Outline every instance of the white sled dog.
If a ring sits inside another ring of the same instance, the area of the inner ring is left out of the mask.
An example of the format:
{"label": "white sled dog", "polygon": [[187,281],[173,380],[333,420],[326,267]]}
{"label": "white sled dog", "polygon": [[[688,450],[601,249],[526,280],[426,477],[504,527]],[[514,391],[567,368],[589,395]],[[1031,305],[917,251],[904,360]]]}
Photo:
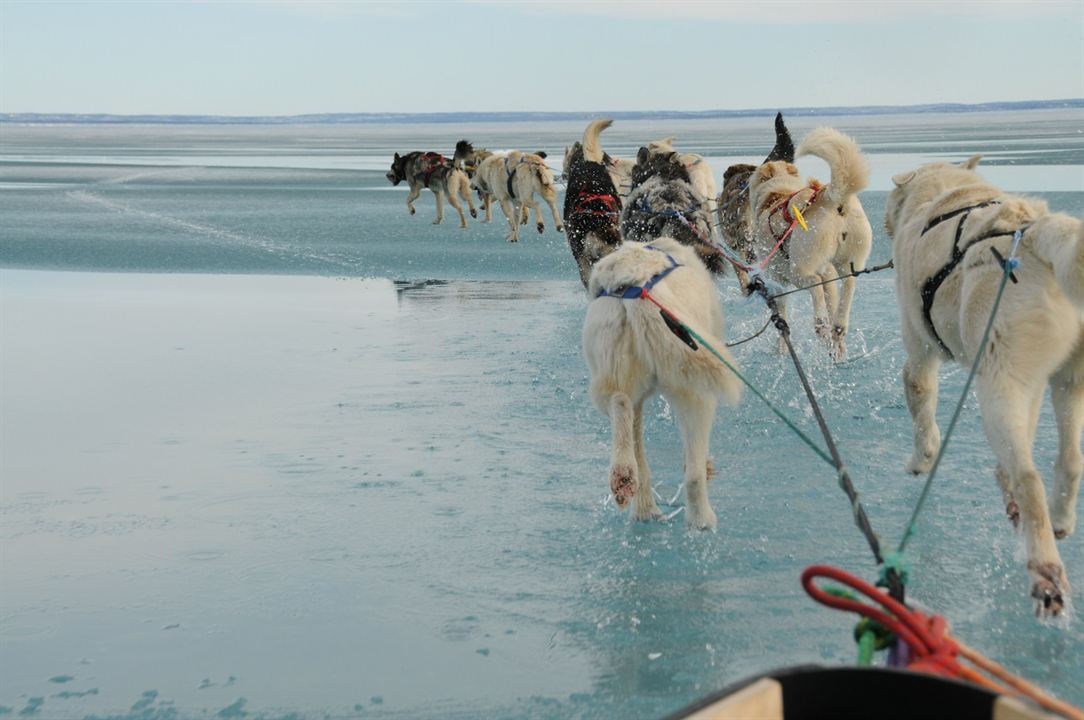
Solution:
{"label": "white sled dog", "polygon": [[[831,169],[831,182],[824,186],[816,180],[802,181],[795,165],[780,160],[763,163],[749,179],[751,225],[756,256],[770,258],[768,269],[774,279],[800,287],[811,286],[815,329],[835,359],[843,359],[846,354],[845,342],[854,295],[856,278],[845,278],[841,294],[834,281],[818,285],[854,270],[863,270],[872,247],[872,229],[856,194],[868,184],[868,166],[857,145],[852,139],[831,128],[820,128],[809,133],[796,150],[796,156],[812,155],[825,160]],[[804,230],[792,215],[795,206],[804,217],[809,229]],[[781,316],[786,317],[785,298],[777,300]]]}
{"label": "white sled dog", "polygon": [[724,321],[712,278],[693,249],[665,236],[646,244],[628,241],[597,262],[591,274],[588,291],[590,298],[583,331],[584,354],[591,373],[590,395],[595,405],[610,417],[613,437],[610,483],[617,505],[623,508],[632,498],[634,519],[645,520],[662,517],[655,501],[643,441],[643,403],[657,391],[667,398],[676,413],[684,445],[687,525],[700,529],[714,529],[717,521],[707,496],[709,439],[719,396],[733,404],[739,401],[742,390],[737,377],[703,347],[694,350],[671,331],[657,307],[646,299],[635,299],[644,288],[734,364],[722,341]]}
{"label": "white sled dog", "polygon": [[507,238],[510,242],[518,242],[520,220],[529,209],[535,210],[536,227],[539,233],[544,232],[544,224],[540,215],[539,205],[534,196],[539,195],[550,208],[558,232],[563,232],[564,227],[556,206],[557,193],[553,173],[539,154],[512,151],[506,154],[495,154],[487,157],[479,163],[471,180],[471,185],[479,191],[490,195],[497,200],[509,223],[510,232]]}
{"label": "white sled dog", "polygon": [[[978,155],[959,166],[937,162],[897,176],[886,206],[886,230],[891,237],[906,359],[902,380],[914,426],[914,453],[907,467],[912,473],[928,473],[941,445],[936,416],[939,365],[948,358],[970,367],[977,353],[983,353],[975,385],[985,432],[997,460],[996,474],[1011,521],[1022,529],[1028,559],[1027,567],[1037,614],[1048,617],[1062,612],[1071,590],[1055,541],[1073,533],[1082,468],[1081,432],[1084,421],[1084,223],[1065,214],[1050,212],[1044,202],[1005,194],[973,171]],[[1044,388],[1049,385],[1060,437],[1049,515],[1043,483],[1031,455]],[[1015,231],[1022,231],[1015,285],[1007,284],[986,348],[979,347],[1004,270],[992,250],[1008,258]]]}

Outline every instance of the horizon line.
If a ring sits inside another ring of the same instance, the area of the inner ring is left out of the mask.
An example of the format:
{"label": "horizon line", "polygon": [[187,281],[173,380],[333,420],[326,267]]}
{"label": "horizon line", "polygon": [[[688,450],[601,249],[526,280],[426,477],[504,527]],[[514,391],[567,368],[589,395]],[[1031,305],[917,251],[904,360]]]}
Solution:
{"label": "horizon line", "polygon": [[729,117],[753,117],[780,112],[791,115],[862,114],[901,114],[946,111],[977,112],[1014,109],[1084,108],[1084,97],[1044,100],[995,101],[979,103],[927,103],[904,105],[871,105],[695,110],[549,111],[498,111],[366,112],[335,112],[282,115],[237,115],[153,113],[1,112],[0,123],[16,123],[27,124],[69,122],[108,124],[141,123],[172,124],[178,123],[299,124],[308,122],[331,123],[362,123],[395,120],[407,122],[452,122],[468,120],[512,121],[519,120],[553,121],[608,117],[616,119],[707,119]]}

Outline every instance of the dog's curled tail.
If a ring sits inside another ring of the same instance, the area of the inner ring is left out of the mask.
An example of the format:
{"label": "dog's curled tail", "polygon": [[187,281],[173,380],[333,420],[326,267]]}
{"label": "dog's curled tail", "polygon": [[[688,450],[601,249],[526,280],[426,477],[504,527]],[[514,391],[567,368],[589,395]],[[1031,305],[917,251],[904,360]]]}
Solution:
{"label": "dog's curled tail", "polygon": [[828,188],[828,196],[835,204],[841,204],[852,196],[865,188],[869,181],[869,170],[868,165],[857,144],[853,139],[831,128],[818,128],[809,133],[798,146],[795,156],[813,155],[826,161],[831,169],[831,179]]}
{"label": "dog's curled tail", "polygon": [[584,158],[589,161],[599,163],[603,162],[603,153],[600,143],[600,136],[601,132],[613,124],[613,119],[600,119],[591,122],[585,130],[582,143],[584,154]]}
{"label": "dog's curled tail", "polygon": [[1074,218],[1060,213],[1045,217],[1036,223],[1037,236],[1033,246],[1039,257],[1051,265],[1058,283],[1062,290],[1079,311],[1084,312],[1084,220]]}

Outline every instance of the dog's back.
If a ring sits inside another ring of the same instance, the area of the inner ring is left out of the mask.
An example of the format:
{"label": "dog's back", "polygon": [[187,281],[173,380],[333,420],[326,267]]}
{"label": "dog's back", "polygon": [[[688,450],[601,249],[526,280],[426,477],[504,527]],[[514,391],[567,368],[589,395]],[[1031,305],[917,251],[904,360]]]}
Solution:
{"label": "dog's back", "polygon": [[[654,305],[645,300],[625,300],[611,296],[630,286],[642,286],[669,267],[671,258],[679,265],[649,291],[683,322],[697,332],[731,363],[735,364],[721,339],[724,331],[723,316],[712,278],[693,250],[670,238],[660,238],[649,244],[628,242],[598,262],[591,274],[588,294],[594,298],[589,305],[583,333],[584,350],[592,375],[592,397],[602,410],[601,398],[626,385],[649,388],[656,386],[665,394],[676,392],[700,392],[716,394],[733,404],[740,400],[741,386],[736,377],[704,347],[694,351],[673,334]],[[599,297],[603,290],[612,295]]]}

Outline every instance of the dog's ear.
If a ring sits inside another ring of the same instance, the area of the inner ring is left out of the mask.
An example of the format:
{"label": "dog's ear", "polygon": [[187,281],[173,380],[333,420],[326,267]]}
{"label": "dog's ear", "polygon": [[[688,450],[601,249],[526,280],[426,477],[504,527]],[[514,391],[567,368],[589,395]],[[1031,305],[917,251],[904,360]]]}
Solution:
{"label": "dog's ear", "polygon": [[908,171],[908,172],[899,174],[892,177],[892,181],[897,187],[901,187],[911,181],[916,176],[916,171]]}
{"label": "dog's ear", "polygon": [[756,176],[759,182],[764,182],[775,176],[776,170],[774,163],[765,163],[757,168],[756,172]]}
{"label": "dog's ear", "polygon": [[961,168],[969,170],[974,169],[979,163],[982,158],[982,155],[974,155],[959,165]]}
{"label": "dog's ear", "polygon": [[400,154],[397,152],[395,152],[394,156],[394,160],[397,161],[400,159]]}
{"label": "dog's ear", "polygon": [[637,164],[642,165],[646,164],[648,160],[650,154],[648,148],[643,146],[638,149],[637,155]]}
{"label": "dog's ear", "polygon": [[539,150],[535,154],[539,156],[540,158],[545,159],[547,158],[547,153],[544,151]]}

